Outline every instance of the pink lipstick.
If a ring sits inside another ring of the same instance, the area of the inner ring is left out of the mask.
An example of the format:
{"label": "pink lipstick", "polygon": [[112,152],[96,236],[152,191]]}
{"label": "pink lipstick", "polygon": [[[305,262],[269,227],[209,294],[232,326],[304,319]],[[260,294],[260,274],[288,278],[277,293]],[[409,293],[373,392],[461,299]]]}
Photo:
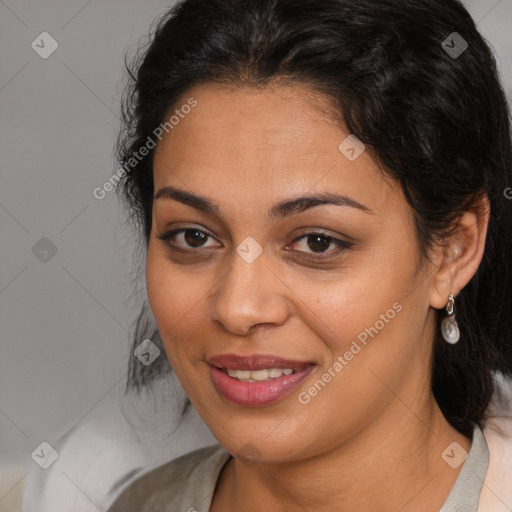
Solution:
{"label": "pink lipstick", "polygon": [[250,356],[239,356],[235,354],[225,354],[213,357],[208,360],[212,381],[219,394],[225,399],[239,406],[252,407],[264,406],[278,401],[285,397],[305,380],[316,366],[310,362],[285,359],[265,354],[258,354]]}

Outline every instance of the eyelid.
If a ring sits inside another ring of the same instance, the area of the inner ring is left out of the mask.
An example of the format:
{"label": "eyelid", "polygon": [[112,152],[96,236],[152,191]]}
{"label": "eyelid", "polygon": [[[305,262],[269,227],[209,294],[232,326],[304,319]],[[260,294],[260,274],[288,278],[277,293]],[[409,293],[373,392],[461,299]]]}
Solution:
{"label": "eyelid", "polygon": [[329,251],[316,253],[314,252],[301,251],[297,250],[292,252],[303,254],[312,255],[314,259],[319,259],[333,257],[341,252],[354,246],[354,243],[339,237],[327,233],[320,229],[315,230],[313,229],[300,234],[289,244],[284,248],[286,249],[301,240],[310,236],[320,235],[334,244],[338,248]]}
{"label": "eyelid", "polygon": [[[344,251],[353,247],[354,243],[339,237],[326,230],[319,228],[304,228],[297,233],[292,241],[284,247],[284,249],[297,255],[301,258],[314,262],[336,258]],[[197,253],[210,251],[216,247],[211,246],[187,247],[181,247],[171,242],[175,237],[187,231],[199,231],[205,234],[209,238],[213,239],[222,246],[221,242],[205,228],[201,226],[188,225],[169,230],[161,234],[157,235],[157,238],[165,243],[171,250],[192,253]],[[290,249],[290,246],[307,237],[319,235],[327,239],[337,247],[329,251],[317,253]]]}
{"label": "eyelid", "polygon": [[171,249],[179,251],[192,251],[197,252],[202,249],[204,250],[208,250],[212,248],[211,246],[200,247],[196,248],[190,247],[181,247],[176,245],[171,242],[174,239],[179,235],[187,231],[198,231],[203,233],[209,238],[213,239],[219,243],[216,237],[203,227],[193,226],[185,226],[166,231],[158,235],[157,234],[157,238],[167,244]]}

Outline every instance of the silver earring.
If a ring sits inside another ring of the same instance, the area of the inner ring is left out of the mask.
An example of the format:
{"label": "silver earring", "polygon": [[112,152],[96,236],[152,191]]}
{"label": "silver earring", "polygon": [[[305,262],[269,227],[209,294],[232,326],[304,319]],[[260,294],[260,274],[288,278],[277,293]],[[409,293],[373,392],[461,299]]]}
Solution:
{"label": "silver earring", "polygon": [[443,319],[441,326],[441,330],[443,337],[445,341],[451,344],[455,344],[459,341],[460,337],[460,333],[458,325],[455,316],[454,308],[454,304],[455,300],[453,294],[450,293],[447,306],[446,307],[447,317]]}

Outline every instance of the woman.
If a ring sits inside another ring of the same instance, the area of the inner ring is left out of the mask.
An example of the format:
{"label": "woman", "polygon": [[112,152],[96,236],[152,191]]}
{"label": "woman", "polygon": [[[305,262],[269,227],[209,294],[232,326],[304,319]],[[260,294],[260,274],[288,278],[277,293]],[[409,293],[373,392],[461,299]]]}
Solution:
{"label": "woman", "polygon": [[[109,511],[395,510],[419,512],[477,510],[489,462],[489,451],[482,430],[497,375],[511,373],[512,217],[504,191],[512,183],[510,123],[493,56],[466,10],[456,0],[424,0],[413,2],[328,0],[321,2],[290,0],[185,0],[162,20],[137,70],[126,111],[127,126],[120,145],[122,192],[141,229],[147,248],[146,278],[149,303],[159,331],[139,349],[139,335],[131,372],[133,387],[142,387],[172,367],[193,404],[221,445],[195,451],[146,474],[126,488]],[[159,345],[168,358],[157,358]]]}

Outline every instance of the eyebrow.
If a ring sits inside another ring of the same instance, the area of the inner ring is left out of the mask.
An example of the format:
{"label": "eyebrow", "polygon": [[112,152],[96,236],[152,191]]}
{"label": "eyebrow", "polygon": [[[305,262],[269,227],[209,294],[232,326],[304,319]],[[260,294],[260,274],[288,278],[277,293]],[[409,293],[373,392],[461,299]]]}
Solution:
{"label": "eyebrow", "polygon": [[[369,208],[348,196],[324,192],[315,194],[297,197],[277,203],[271,209],[269,213],[270,218],[275,220],[303,212],[311,208],[321,205],[333,205],[354,208],[369,214],[375,213]],[[164,199],[171,199],[194,208],[204,213],[220,217],[222,216],[220,207],[209,199],[174,187],[167,186],[160,189],[154,196],[154,200]]]}

